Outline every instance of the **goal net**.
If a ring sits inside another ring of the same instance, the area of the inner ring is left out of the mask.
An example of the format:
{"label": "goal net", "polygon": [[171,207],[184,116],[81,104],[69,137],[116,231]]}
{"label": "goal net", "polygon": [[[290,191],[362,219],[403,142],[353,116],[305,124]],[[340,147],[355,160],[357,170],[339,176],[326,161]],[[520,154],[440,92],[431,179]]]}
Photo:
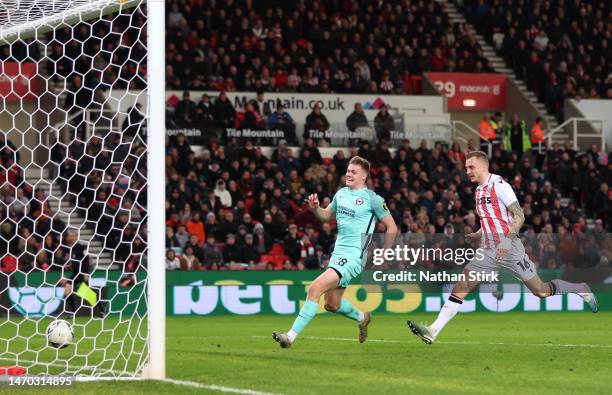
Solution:
{"label": "goal net", "polygon": [[[148,173],[148,94],[147,5],[145,0],[5,0],[0,3],[0,310],[0,365],[24,367],[28,374],[64,374],[93,377],[141,377],[149,365],[151,347],[148,290],[152,264],[147,263],[150,216],[148,196],[151,192]],[[47,326],[56,319],[67,320],[75,333],[71,344],[64,348],[56,348],[47,342]]]}

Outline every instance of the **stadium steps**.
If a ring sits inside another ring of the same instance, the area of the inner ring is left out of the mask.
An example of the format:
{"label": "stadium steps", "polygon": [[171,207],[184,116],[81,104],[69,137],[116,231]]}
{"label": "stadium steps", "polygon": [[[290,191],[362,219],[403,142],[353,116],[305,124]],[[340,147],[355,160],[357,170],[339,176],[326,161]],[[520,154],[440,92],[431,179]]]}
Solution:
{"label": "stadium steps", "polygon": [[[450,23],[456,23],[465,24],[466,30],[470,35],[474,35],[483,50],[483,55],[488,59],[490,64],[496,72],[505,74],[517,85],[519,89],[532,104],[539,114],[542,119],[546,120],[548,126],[548,130],[552,130],[558,126],[557,118],[549,114],[544,104],[538,101],[537,96],[532,92],[528,90],[524,82],[518,79],[511,68],[509,68],[504,59],[500,57],[492,46],[488,44],[484,37],[476,31],[473,25],[469,24],[464,16],[451,1],[446,0],[442,3],[444,12],[448,15]],[[569,134],[557,133],[552,137],[552,142],[564,143],[569,138]]]}
{"label": "stadium steps", "polygon": [[94,237],[94,231],[85,221],[79,210],[66,199],[64,193],[56,182],[52,181],[48,169],[42,169],[38,167],[31,167],[24,169],[25,180],[36,189],[42,190],[48,198],[50,207],[53,213],[55,213],[69,226],[79,229],[80,240],[87,244],[90,258],[90,264],[95,267],[106,268],[112,266],[112,256],[108,251],[104,251],[102,241]]}

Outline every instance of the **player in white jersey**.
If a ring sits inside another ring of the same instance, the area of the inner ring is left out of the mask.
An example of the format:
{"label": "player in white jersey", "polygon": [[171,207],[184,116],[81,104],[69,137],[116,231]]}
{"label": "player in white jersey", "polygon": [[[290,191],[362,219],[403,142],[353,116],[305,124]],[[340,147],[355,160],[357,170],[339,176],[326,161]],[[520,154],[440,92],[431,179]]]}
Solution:
{"label": "player in white jersey", "polygon": [[542,281],[537,274],[535,265],[528,257],[521,241],[517,236],[525,220],[523,211],[511,186],[498,175],[489,173],[489,164],[487,155],[479,150],[467,154],[466,167],[467,174],[471,181],[479,184],[475,192],[476,212],[479,216],[481,227],[477,232],[465,235],[468,240],[480,240],[483,255],[481,259],[475,258],[464,268],[465,280],[455,284],[451,294],[443,306],[436,320],[429,326],[408,320],[408,327],[424,342],[431,345],[442,329],[456,314],[465,297],[480,281],[470,281],[470,272],[491,272],[504,268],[512,272],[515,276],[523,281],[533,294],[541,298],[562,294],[573,293],[581,296],[593,312],[597,312],[598,308],[597,300],[586,283],[572,283],[558,279],[547,282]]}

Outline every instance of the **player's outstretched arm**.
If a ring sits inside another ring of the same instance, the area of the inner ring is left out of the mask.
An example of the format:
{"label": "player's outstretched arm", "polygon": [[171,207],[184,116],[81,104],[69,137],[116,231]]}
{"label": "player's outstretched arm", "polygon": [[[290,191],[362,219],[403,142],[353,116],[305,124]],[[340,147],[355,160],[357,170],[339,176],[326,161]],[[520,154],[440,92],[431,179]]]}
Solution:
{"label": "player's outstretched arm", "polygon": [[310,194],[306,200],[309,206],[309,208],[314,214],[317,219],[322,222],[327,222],[331,220],[334,214],[333,210],[329,207],[325,208],[321,208],[320,205],[317,194]]}

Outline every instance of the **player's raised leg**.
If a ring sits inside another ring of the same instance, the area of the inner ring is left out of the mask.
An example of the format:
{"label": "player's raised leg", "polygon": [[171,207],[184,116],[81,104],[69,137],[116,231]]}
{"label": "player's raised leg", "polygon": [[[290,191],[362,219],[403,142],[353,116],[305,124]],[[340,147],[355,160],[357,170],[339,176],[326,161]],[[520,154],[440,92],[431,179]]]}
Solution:
{"label": "player's raised leg", "polygon": [[470,270],[464,269],[465,280],[456,283],[449,297],[442,307],[436,320],[430,325],[423,324],[408,320],[407,323],[412,332],[421,339],[424,343],[429,344],[433,343],[440,332],[454,317],[457,313],[464,299],[478,283],[478,281],[469,281],[469,274]]}
{"label": "player's raised leg", "polygon": [[309,323],[315,315],[317,311],[319,301],[321,296],[328,291],[337,288],[339,283],[340,278],[337,272],[332,269],[327,269],[325,272],[318,276],[308,288],[307,299],[300,311],[291,328],[288,332],[273,332],[273,339],[279,343],[282,348],[290,348],[297,337]]}
{"label": "player's raised leg", "polygon": [[367,337],[368,326],[371,320],[371,314],[362,312],[351,304],[349,300],[342,298],[345,288],[336,288],[325,293],[325,309],[330,312],[343,315],[350,319],[357,321],[359,332],[359,342],[364,343]]}
{"label": "player's raised leg", "polygon": [[598,302],[596,297],[586,283],[573,283],[558,279],[551,280],[550,282],[543,282],[537,274],[530,279],[524,282],[526,286],[530,289],[533,294],[541,298],[557,295],[562,295],[572,293],[579,295],[589,306],[590,310],[595,314],[598,310]]}

